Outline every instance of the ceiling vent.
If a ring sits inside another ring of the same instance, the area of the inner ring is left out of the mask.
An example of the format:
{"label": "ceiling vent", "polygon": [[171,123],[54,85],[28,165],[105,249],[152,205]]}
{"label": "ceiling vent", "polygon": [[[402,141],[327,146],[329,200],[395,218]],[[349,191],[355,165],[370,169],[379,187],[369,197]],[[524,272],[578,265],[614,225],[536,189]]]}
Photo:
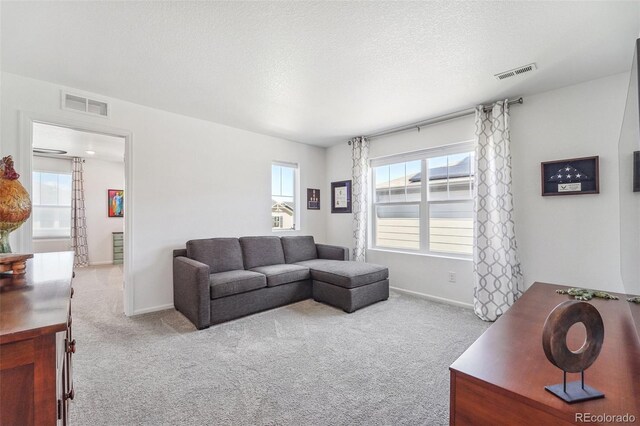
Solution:
{"label": "ceiling vent", "polygon": [[519,75],[533,71],[537,69],[535,62],[530,64],[526,65],[510,70],[499,73],[494,75],[498,80],[502,80]]}
{"label": "ceiling vent", "polygon": [[110,108],[109,104],[105,101],[89,98],[85,96],[62,91],[61,94],[61,105],[62,109],[67,110],[85,113],[95,116],[100,116],[105,118],[109,118]]}

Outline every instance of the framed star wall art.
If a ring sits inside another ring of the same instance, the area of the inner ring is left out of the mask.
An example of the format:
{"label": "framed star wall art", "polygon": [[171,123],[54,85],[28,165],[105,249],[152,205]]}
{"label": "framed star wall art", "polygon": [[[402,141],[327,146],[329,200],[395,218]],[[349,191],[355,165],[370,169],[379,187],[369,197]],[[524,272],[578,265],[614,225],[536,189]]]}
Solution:
{"label": "framed star wall art", "polygon": [[541,182],[542,196],[599,194],[599,156],[588,157],[544,162],[541,163]]}

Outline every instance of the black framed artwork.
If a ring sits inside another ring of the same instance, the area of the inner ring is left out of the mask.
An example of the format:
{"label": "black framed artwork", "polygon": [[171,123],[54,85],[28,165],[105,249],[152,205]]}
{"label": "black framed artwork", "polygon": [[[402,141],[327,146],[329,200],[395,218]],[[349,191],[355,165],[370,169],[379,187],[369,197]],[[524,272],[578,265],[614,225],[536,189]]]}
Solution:
{"label": "black framed artwork", "polygon": [[320,190],[318,189],[307,188],[307,209],[310,210],[320,210]]}
{"label": "black framed artwork", "polygon": [[541,163],[541,178],[542,196],[572,195],[593,194],[599,194],[599,156],[568,159],[545,162]]}
{"label": "black framed artwork", "polygon": [[352,180],[347,180],[345,181],[331,182],[331,213],[352,213]]}

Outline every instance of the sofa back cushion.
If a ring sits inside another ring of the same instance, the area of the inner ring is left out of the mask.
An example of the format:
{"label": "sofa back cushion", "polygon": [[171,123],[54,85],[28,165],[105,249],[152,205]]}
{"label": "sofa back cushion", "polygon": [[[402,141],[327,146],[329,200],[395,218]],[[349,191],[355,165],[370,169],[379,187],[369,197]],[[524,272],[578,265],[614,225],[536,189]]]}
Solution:
{"label": "sofa back cushion", "polygon": [[249,269],[261,266],[281,264],[285,264],[285,259],[281,241],[279,237],[271,236],[261,236],[257,237],[241,237],[240,240],[245,269]]}
{"label": "sofa back cushion", "polygon": [[286,263],[294,263],[302,261],[317,259],[318,257],[315,242],[313,236],[287,236],[281,238]]}
{"label": "sofa back cushion", "polygon": [[211,238],[209,239],[198,239],[188,241],[186,245],[188,257],[210,266],[210,273],[224,272],[234,270],[244,270],[241,246],[237,238]]}

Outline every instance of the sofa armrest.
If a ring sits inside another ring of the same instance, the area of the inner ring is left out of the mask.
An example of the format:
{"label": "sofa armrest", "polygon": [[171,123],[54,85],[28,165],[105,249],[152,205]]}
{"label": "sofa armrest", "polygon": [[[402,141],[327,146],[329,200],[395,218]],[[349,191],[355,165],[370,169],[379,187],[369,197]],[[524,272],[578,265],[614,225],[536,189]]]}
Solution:
{"label": "sofa armrest", "polygon": [[209,283],[210,269],[207,265],[186,257],[179,256],[173,258],[173,284],[174,304],[175,308],[181,312],[199,329],[207,328],[210,324],[210,287]]}
{"label": "sofa armrest", "polygon": [[316,243],[317,253],[319,259],[340,260],[346,261],[349,260],[349,249],[345,247],[339,246],[322,244]]}

